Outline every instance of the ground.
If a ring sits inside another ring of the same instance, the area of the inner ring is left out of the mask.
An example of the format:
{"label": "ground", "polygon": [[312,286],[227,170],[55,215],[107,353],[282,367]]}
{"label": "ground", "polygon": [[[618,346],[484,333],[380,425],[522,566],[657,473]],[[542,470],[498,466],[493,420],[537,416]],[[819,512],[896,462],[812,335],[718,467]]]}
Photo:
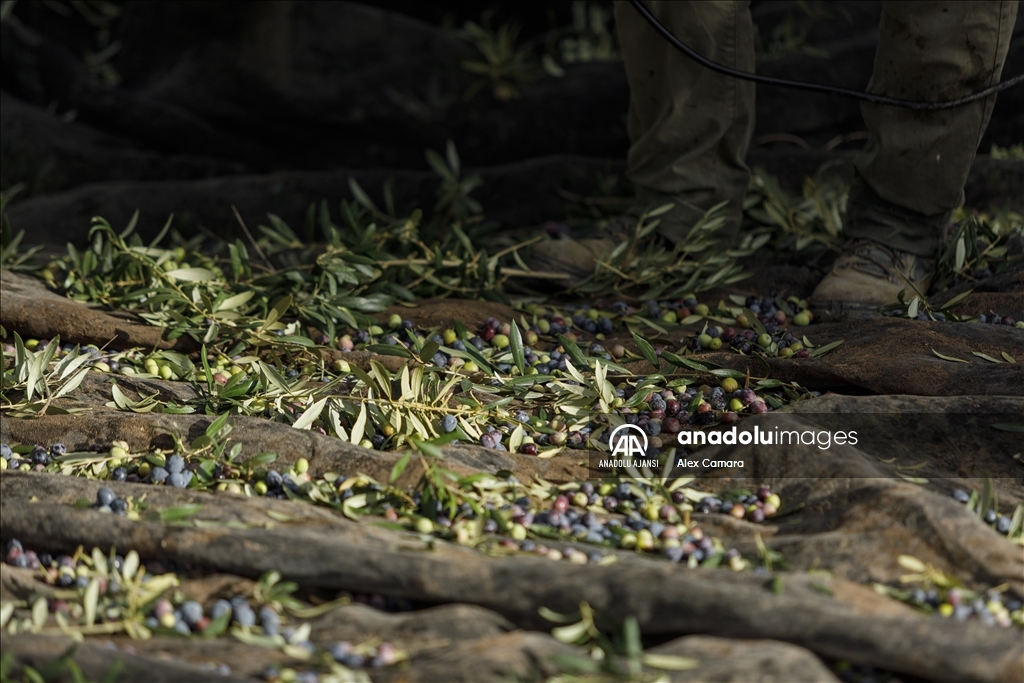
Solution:
{"label": "ground", "polygon": [[[1002,94],[944,249],[934,290],[905,296],[872,318],[825,323],[806,310],[810,293],[837,253],[854,148],[863,138],[855,102],[761,95],[753,177],[741,234],[726,245],[716,242],[716,213],[676,252],[651,250],[642,234],[580,288],[565,292],[528,270],[531,240],[591,230],[631,201],[624,174],[626,87],[605,19],[551,33],[546,44],[565,74],[521,77],[538,63],[510,61],[482,88],[459,60],[480,59],[479,45],[433,25],[357,4],[295,3],[288,17],[258,15],[235,35],[219,11],[137,2],[82,31],[55,10],[25,4],[3,20],[3,234],[0,281],[4,366],[0,429],[0,617],[4,679],[159,681],[205,680],[436,681],[1020,681],[1024,676],[1024,456],[1019,442],[1024,401],[1024,230],[1016,91]],[[763,36],[759,72],[849,83],[868,77],[878,3],[849,3],[851,26],[819,21],[792,46],[779,3],[754,3]],[[605,467],[612,427],[634,423],[662,463],[696,462],[670,472]],[[814,442],[681,446],[677,434],[729,433],[784,431],[810,435]],[[97,31],[124,44],[115,57],[78,59]],[[586,42],[608,58],[571,63],[564,55]],[[830,60],[800,50],[805,39],[828,45]],[[274,44],[276,24],[291,26],[294,46]],[[1014,72],[1024,52],[1014,47],[1006,70]]]}

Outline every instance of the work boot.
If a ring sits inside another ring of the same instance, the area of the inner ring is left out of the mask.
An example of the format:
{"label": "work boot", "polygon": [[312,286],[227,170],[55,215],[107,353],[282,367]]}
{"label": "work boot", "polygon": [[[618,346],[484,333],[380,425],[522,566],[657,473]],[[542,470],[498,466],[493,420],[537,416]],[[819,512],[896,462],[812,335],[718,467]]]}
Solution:
{"label": "work boot", "polygon": [[[566,274],[570,277],[558,281],[559,285],[569,288],[577,286],[594,272],[597,263],[607,260],[616,248],[634,236],[641,217],[653,209],[671,204],[671,208],[644,223],[649,226],[654,219],[658,222],[655,230],[644,235],[640,241],[642,248],[652,247],[672,250],[677,241],[685,239],[691,228],[706,215],[708,208],[694,203],[686,196],[670,195],[638,187],[636,201],[624,214],[608,220],[607,224],[586,237],[574,238],[564,235],[557,239],[546,240],[533,245],[530,267],[535,270]],[[742,218],[742,207],[738,204],[728,207],[725,224],[718,229],[718,237],[725,242],[735,235]]]}
{"label": "work boot", "polygon": [[[636,228],[640,213],[635,214],[632,210],[623,215],[610,219],[606,226],[594,232],[593,236],[577,239],[564,235],[556,239],[545,240],[533,245],[530,265],[533,270],[565,274],[570,278],[557,281],[559,285],[568,288],[575,287],[594,273],[597,263],[608,259],[614,249],[631,237]],[[668,245],[668,241],[656,234],[651,234],[647,239],[662,239]]]}
{"label": "work boot", "polygon": [[924,296],[932,282],[936,267],[936,260],[914,255],[867,239],[858,239],[848,243],[828,274],[821,281],[811,296],[812,308],[822,320],[841,319],[849,315],[857,316],[869,313],[884,305],[897,302],[899,292],[904,289],[908,300],[917,295]]}

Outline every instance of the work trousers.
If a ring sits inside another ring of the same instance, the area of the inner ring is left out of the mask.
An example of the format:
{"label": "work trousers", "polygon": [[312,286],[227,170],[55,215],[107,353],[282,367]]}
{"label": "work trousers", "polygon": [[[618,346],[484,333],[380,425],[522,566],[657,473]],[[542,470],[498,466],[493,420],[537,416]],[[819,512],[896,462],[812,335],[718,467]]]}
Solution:
{"label": "work trousers", "polygon": [[[754,126],[755,84],[724,76],[697,64],[671,46],[626,2],[615,2],[616,22],[631,94],[627,125],[631,143],[627,163],[627,177],[635,184],[640,202],[676,201],[677,207],[664,217],[663,232],[669,238],[680,238],[708,208],[724,200],[730,201],[730,225],[738,225],[750,175],[745,160]],[[867,103],[860,105],[870,136],[855,165],[856,173],[843,230],[848,237],[867,238],[920,256],[934,256],[953,210],[962,203],[965,181],[995,102],[996,95],[952,109],[928,112]],[[883,4],[879,41],[868,91],[902,99],[940,102],[966,95],[999,82],[1017,11],[1017,0],[888,1]],[[663,24],[689,46],[710,60],[740,70],[754,72],[753,32],[748,0],[648,0],[645,4]]]}

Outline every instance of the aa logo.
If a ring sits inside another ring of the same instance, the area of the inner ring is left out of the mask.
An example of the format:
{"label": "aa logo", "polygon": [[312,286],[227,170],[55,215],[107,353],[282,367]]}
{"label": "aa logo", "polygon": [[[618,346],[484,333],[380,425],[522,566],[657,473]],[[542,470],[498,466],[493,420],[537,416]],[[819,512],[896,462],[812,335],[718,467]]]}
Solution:
{"label": "aa logo", "polygon": [[648,448],[648,436],[640,427],[630,424],[623,424],[613,430],[610,436],[609,444],[612,449],[612,455],[627,458],[643,458]]}

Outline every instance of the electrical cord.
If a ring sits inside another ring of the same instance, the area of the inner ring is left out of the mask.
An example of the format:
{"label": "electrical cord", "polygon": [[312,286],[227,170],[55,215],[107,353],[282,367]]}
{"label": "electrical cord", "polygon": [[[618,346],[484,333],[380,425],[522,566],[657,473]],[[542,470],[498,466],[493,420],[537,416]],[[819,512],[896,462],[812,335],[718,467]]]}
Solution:
{"label": "electrical cord", "polygon": [[817,84],[759,75],[727,67],[704,57],[685,44],[657,19],[640,0],[630,0],[631,4],[645,20],[673,46],[688,57],[705,67],[722,74],[735,78],[762,84],[836,95],[858,99],[863,101],[915,110],[933,111],[953,108],[979,100],[1024,82],[1024,73],[966,96],[951,100],[935,102],[926,102],[894,98],[840,87]]}

